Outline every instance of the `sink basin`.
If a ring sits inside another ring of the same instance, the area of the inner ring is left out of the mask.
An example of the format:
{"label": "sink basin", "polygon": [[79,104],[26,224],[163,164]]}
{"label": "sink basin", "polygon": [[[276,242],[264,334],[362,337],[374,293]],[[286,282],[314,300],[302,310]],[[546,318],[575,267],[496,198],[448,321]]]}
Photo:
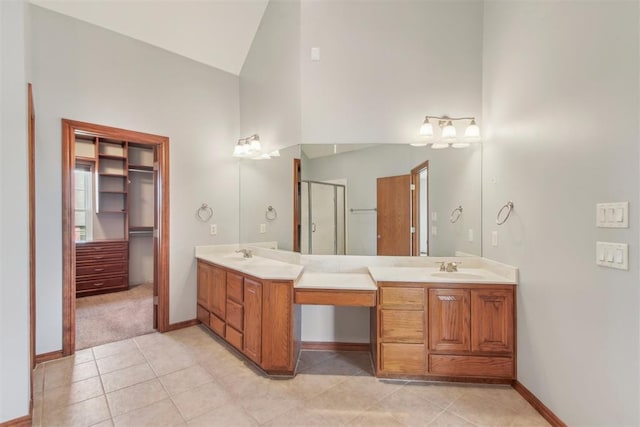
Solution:
{"label": "sink basin", "polygon": [[436,277],[454,279],[467,280],[484,279],[484,276],[478,274],[459,272],[437,272],[432,274],[432,276]]}

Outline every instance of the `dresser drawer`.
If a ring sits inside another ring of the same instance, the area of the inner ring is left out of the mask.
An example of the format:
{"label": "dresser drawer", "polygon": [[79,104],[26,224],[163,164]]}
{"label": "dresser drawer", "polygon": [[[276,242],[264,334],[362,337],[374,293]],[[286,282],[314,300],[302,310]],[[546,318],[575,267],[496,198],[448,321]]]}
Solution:
{"label": "dresser drawer", "polygon": [[226,281],[227,287],[227,297],[237,302],[242,303],[243,301],[243,277],[239,275],[233,273],[227,272],[227,277]]}
{"label": "dresser drawer", "polygon": [[76,252],[76,264],[86,264],[93,263],[97,264],[102,263],[109,263],[113,262],[126,261],[128,257],[128,251],[124,250],[118,251],[92,251],[80,253]]}
{"label": "dresser drawer", "polygon": [[227,298],[226,313],[226,318],[227,324],[231,326],[240,331],[244,330],[243,329],[243,306]]}
{"label": "dresser drawer", "polygon": [[82,293],[82,291],[92,291],[105,290],[111,288],[128,288],[128,278],[125,276],[111,276],[103,278],[98,277],[89,279],[81,280],[76,281],[76,293]]}
{"label": "dresser drawer", "polygon": [[387,310],[381,309],[379,318],[380,324],[380,332],[381,340],[385,342],[400,342],[425,343],[425,316],[424,311],[410,310]]}
{"label": "dresser drawer", "polygon": [[399,287],[380,287],[380,305],[383,307],[399,307],[411,309],[421,309],[424,307],[425,293],[425,289],[420,287],[415,288]]}
{"label": "dresser drawer", "polygon": [[128,242],[123,240],[124,241],[94,241],[90,242],[76,243],[76,256],[104,251],[120,251],[128,249]]}
{"label": "dresser drawer", "polygon": [[116,263],[111,263],[107,264],[99,263],[88,265],[80,265],[76,266],[76,276],[77,280],[82,280],[84,276],[103,275],[112,275],[123,274],[127,273],[128,269],[128,263],[124,262],[120,262]]}

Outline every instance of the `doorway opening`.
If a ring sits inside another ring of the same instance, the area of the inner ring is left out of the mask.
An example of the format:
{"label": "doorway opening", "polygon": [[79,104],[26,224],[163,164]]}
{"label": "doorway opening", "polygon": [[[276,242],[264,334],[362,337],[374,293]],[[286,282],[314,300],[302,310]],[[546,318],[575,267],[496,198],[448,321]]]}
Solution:
{"label": "doorway opening", "polygon": [[63,354],[68,355],[77,350],[157,330],[164,333],[168,328],[169,211],[169,139],[165,137],[63,119],[63,137]]}

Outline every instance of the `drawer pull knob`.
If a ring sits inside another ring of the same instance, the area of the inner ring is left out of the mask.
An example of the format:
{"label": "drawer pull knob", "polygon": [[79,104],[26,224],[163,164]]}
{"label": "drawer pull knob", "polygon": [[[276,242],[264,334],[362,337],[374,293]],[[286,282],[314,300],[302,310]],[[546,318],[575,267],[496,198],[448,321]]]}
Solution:
{"label": "drawer pull knob", "polygon": [[99,282],[101,283],[96,283],[93,285],[97,287],[99,286],[103,286],[104,284],[104,282]]}
{"label": "drawer pull knob", "polygon": [[99,272],[104,271],[104,268],[95,268],[94,271]]}

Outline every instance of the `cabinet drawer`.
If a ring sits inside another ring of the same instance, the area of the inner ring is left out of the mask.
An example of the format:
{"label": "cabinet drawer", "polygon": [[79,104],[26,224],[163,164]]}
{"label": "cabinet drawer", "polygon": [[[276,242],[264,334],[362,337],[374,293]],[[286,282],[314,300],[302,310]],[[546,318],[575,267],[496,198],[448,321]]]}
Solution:
{"label": "cabinet drawer", "polygon": [[94,242],[76,243],[76,256],[81,256],[92,253],[106,252],[111,251],[113,252],[127,250],[129,244],[125,241],[92,241]]}
{"label": "cabinet drawer", "polygon": [[199,305],[197,307],[197,318],[198,320],[206,325],[208,325],[209,321],[209,311],[207,310],[203,307]]}
{"label": "cabinet drawer", "polygon": [[422,309],[424,305],[425,292],[424,288],[414,288],[392,287],[380,287],[380,305],[383,307],[400,307],[414,309]]}
{"label": "cabinet drawer", "polygon": [[243,341],[243,334],[240,332],[231,327],[227,327],[226,329],[226,333],[225,337],[228,342],[239,350],[242,351],[243,345],[242,347]]}
{"label": "cabinet drawer", "polygon": [[123,274],[127,271],[128,265],[124,262],[117,263],[105,264],[80,265],[76,267],[76,275],[78,279],[82,279],[83,276],[98,275],[107,275]]}
{"label": "cabinet drawer", "polygon": [[243,329],[243,306],[227,298],[226,314],[226,318],[227,324],[231,326],[240,331],[244,330]]}
{"label": "cabinet drawer", "polygon": [[380,334],[382,341],[424,343],[425,337],[425,316],[424,311],[410,310],[384,310],[383,308],[380,312]]}
{"label": "cabinet drawer", "polygon": [[380,343],[380,370],[386,373],[393,373],[411,375],[424,375],[426,367],[426,350],[424,344],[408,344]]}
{"label": "cabinet drawer", "polygon": [[126,276],[110,276],[112,277],[101,278],[99,277],[76,281],[76,292],[83,291],[104,289],[111,288],[117,288],[128,287],[128,281]]}
{"label": "cabinet drawer", "polygon": [[212,330],[219,335],[223,337],[225,336],[225,325],[224,321],[219,318],[215,315],[211,313],[209,319],[209,325]]}
{"label": "cabinet drawer", "polygon": [[432,355],[429,355],[429,373],[442,375],[459,376],[511,378],[514,372],[513,358],[499,357],[465,356],[443,355]]}
{"label": "cabinet drawer", "polygon": [[121,250],[119,251],[97,251],[78,253],[76,255],[76,264],[100,263],[113,262],[123,261],[127,260],[127,250]]}
{"label": "cabinet drawer", "polygon": [[242,303],[243,301],[243,277],[239,275],[228,272],[227,275],[227,297],[237,302]]}

